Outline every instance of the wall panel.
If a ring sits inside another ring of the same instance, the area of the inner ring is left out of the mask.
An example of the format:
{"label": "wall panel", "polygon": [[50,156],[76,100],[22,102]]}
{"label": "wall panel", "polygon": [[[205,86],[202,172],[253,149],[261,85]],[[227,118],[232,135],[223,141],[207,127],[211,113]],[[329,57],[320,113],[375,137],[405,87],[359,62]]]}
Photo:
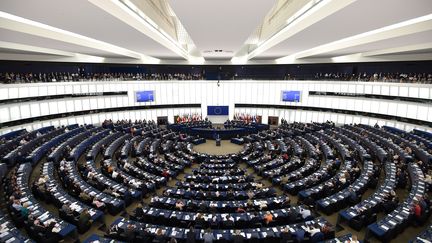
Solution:
{"label": "wall panel", "polygon": [[[28,117],[40,116],[59,113],[93,109],[134,106],[145,104],[153,105],[170,104],[200,103],[202,108],[195,111],[201,113],[205,118],[207,105],[229,105],[231,118],[237,110],[233,109],[235,104],[257,104],[303,106],[331,108],[369,112],[412,118],[427,121],[432,121],[432,112],[431,103],[419,103],[404,101],[388,100],[365,98],[357,98],[322,96],[309,96],[308,91],[320,91],[385,95],[431,99],[432,85],[399,83],[380,83],[309,81],[264,81],[242,80],[220,80],[220,87],[217,87],[217,81],[131,81],[49,83],[9,84],[0,86],[0,99],[7,99],[64,94],[122,91],[128,91],[127,96],[119,96],[79,97],[50,100],[40,100],[32,102],[0,104],[1,117],[0,122],[4,122],[22,119]],[[301,112],[285,110],[249,109],[250,113],[264,116],[262,121],[267,122],[267,116],[272,115],[288,118],[286,120],[323,121],[334,118],[338,122],[359,122],[358,118],[339,115],[333,116],[320,112]],[[109,114],[113,119],[120,119],[124,116],[138,118],[144,115],[148,120],[160,115],[168,115],[171,122],[173,115],[180,114],[178,109],[167,112],[163,111],[136,111],[123,113]],[[156,102],[139,103],[135,102],[135,92],[141,90],[155,90]],[[283,102],[281,98],[281,90],[297,90],[302,92],[301,103]],[[79,121],[92,122],[100,122],[100,115],[89,118],[80,117]],[[182,114],[191,112],[191,109],[181,110]]]}

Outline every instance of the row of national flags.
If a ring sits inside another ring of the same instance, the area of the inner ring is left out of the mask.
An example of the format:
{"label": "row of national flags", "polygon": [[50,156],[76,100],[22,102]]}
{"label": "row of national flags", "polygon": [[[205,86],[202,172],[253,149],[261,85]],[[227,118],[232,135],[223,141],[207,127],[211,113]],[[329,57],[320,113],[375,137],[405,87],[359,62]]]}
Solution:
{"label": "row of national flags", "polygon": [[242,113],[235,113],[234,116],[234,120],[241,121],[243,121],[247,123],[256,123],[258,122],[258,118],[257,115],[253,115]]}
{"label": "row of national flags", "polygon": [[202,115],[197,113],[192,113],[194,114],[183,114],[178,116],[176,122],[179,123],[190,122],[197,121],[201,121],[202,119]]}

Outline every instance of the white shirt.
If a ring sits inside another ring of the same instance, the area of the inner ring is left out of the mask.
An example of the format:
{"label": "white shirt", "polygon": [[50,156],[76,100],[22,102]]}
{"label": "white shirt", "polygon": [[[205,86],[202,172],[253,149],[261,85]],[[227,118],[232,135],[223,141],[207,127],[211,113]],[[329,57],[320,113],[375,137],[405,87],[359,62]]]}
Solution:
{"label": "white shirt", "polygon": [[311,236],[315,235],[315,234],[320,232],[320,229],[316,228],[311,229],[309,228],[308,232],[309,232]]}
{"label": "white shirt", "polygon": [[301,213],[303,219],[304,219],[309,216],[311,215],[311,214],[310,210],[306,209],[307,210],[303,210],[299,213]]}

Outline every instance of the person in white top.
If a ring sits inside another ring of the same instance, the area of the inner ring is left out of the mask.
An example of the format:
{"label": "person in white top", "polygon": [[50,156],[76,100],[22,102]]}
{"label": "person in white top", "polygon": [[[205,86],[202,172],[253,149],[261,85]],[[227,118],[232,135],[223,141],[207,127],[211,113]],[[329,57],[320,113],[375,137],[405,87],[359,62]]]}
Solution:
{"label": "person in white top", "polygon": [[6,225],[2,225],[4,224],[0,225],[0,234],[2,234],[8,231],[9,231],[9,230]]}
{"label": "person in white top", "polygon": [[46,183],[47,179],[48,180],[47,176],[43,176],[45,177],[40,177],[38,180],[38,185],[40,185]]}
{"label": "person in white top", "polygon": [[359,243],[359,242],[356,235],[351,235],[353,236],[349,239],[351,240],[347,240],[343,243]]}
{"label": "person in white top", "polygon": [[321,232],[320,229],[313,226],[309,226],[307,229],[307,230],[310,234],[312,236],[316,234],[317,233]]}
{"label": "person in white top", "polygon": [[259,204],[260,210],[266,209],[268,206],[266,201],[262,200],[263,201],[259,201]]}
{"label": "person in white top", "polygon": [[175,208],[181,210],[183,210],[184,204],[185,203],[181,200],[178,200],[176,203]]}
{"label": "person in white top", "polygon": [[303,219],[304,219],[311,215],[311,211],[308,209],[300,209],[300,214],[301,214]]}
{"label": "person in white top", "polygon": [[119,173],[114,170],[112,173],[112,178],[115,179],[117,178],[118,174]]}

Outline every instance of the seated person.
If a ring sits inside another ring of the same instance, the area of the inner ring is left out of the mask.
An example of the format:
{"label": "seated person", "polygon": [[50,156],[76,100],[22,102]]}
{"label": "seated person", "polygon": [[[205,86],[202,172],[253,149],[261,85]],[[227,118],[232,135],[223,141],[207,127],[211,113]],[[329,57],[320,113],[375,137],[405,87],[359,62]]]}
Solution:
{"label": "seated person", "polygon": [[307,231],[310,235],[312,237],[316,234],[320,232],[321,232],[319,227],[315,227],[314,225],[311,225],[307,227]]}
{"label": "seated person", "polygon": [[212,228],[217,228],[215,229],[219,228],[219,218],[215,215],[214,215],[211,220],[210,223],[210,224]]}
{"label": "seated person", "polygon": [[288,228],[289,227],[285,227],[280,234],[280,243],[287,243],[292,241],[292,235]]}
{"label": "seated person", "polygon": [[197,213],[195,220],[195,227],[202,227],[200,228],[204,227],[206,222],[204,217],[201,213]]}
{"label": "seated person", "polygon": [[257,224],[261,224],[259,223],[261,222],[257,212],[254,212],[254,214],[250,215],[250,219],[249,222],[251,226],[256,227]]}
{"label": "seated person", "polygon": [[232,238],[233,238],[233,243],[242,243],[244,242],[244,238],[241,234],[241,231],[237,229],[234,232],[234,234]]}
{"label": "seated person", "polygon": [[28,207],[31,205],[27,202],[23,203],[23,205],[20,210],[20,214],[23,219],[27,219],[29,215],[29,211]]}
{"label": "seated person", "polygon": [[269,212],[271,211],[267,211],[263,218],[264,219],[264,223],[267,225],[271,223],[272,221],[273,223],[274,218],[273,220],[273,215]]}
{"label": "seated person", "polygon": [[137,233],[140,237],[141,240],[142,238],[141,242],[151,242],[152,240],[152,235],[150,231],[146,228],[139,230]]}
{"label": "seated person", "polygon": [[294,235],[296,240],[298,241],[296,242],[303,242],[305,237],[305,232],[302,227],[298,227],[295,231],[293,235]]}
{"label": "seated person", "polygon": [[353,235],[352,234],[351,239],[350,241],[346,241],[344,242],[355,243],[360,243],[360,241],[358,239],[357,235]]}
{"label": "seated person", "polygon": [[106,207],[105,203],[100,201],[95,197],[94,199],[93,197],[92,205],[96,206],[97,209],[104,211]]}
{"label": "seated person", "polygon": [[419,221],[421,219],[423,212],[422,208],[418,200],[416,198],[414,201],[414,204],[412,208],[416,221]]}
{"label": "seated person", "polygon": [[154,239],[153,238],[153,243],[166,243],[166,241],[167,241],[163,231],[161,228],[158,228],[156,231],[156,235]]}
{"label": "seated person", "polygon": [[78,221],[78,227],[89,227],[91,224],[92,223],[91,216],[89,213],[87,208],[86,208],[80,213]]}
{"label": "seated person", "polygon": [[223,224],[224,228],[225,228],[229,229],[234,227],[235,226],[234,221],[234,220],[230,215],[226,215],[225,220],[224,222],[223,220]]}
{"label": "seated person", "polygon": [[350,188],[349,186],[349,195],[348,200],[350,204],[353,204],[357,202],[358,197],[356,193],[351,186]]}
{"label": "seated person", "polygon": [[44,224],[41,223],[39,219],[35,219],[33,223],[33,227],[35,228],[36,233],[40,233],[45,234],[47,231],[47,229]]}
{"label": "seated person", "polygon": [[267,209],[268,206],[266,201],[262,200],[258,202],[259,206],[259,208],[261,211]]}
{"label": "seated person", "polygon": [[92,200],[92,199],[89,195],[82,191],[79,195],[79,197],[82,201],[88,203],[86,202],[91,202]]}
{"label": "seated person", "polygon": [[117,236],[123,232],[123,229],[119,228],[117,224],[116,224],[112,226],[111,226],[108,231],[108,236],[112,237],[113,238],[117,237]]}
{"label": "seated person", "polygon": [[13,199],[12,208],[16,210],[18,212],[20,212],[23,206],[21,204],[20,200],[16,199]]}
{"label": "seated person", "polygon": [[145,215],[142,204],[138,204],[134,214],[136,218],[141,220],[143,219]]}
{"label": "seated person", "polygon": [[135,232],[136,226],[132,224],[127,224],[126,228],[124,232],[125,237],[128,241],[132,241],[135,239],[135,235],[136,233]]}
{"label": "seated person", "polygon": [[70,205],[71,207],[71,203],[70,202],[66,202],[68,203],[63,204],[61,208],[62,211],[68,216],[73,216],[73,212],[75,212],[71,209]]}
{"label": "seated person", "polygon": [[306,219],[311,217],[311,211],[309,209],[305,209],[301,208],[300,211],[300,213],[303,219]]}
{"label": "seated person", "polygon": [[239,206],[236,211],[236,213],[246,213],[246,211],[243,206]]}

